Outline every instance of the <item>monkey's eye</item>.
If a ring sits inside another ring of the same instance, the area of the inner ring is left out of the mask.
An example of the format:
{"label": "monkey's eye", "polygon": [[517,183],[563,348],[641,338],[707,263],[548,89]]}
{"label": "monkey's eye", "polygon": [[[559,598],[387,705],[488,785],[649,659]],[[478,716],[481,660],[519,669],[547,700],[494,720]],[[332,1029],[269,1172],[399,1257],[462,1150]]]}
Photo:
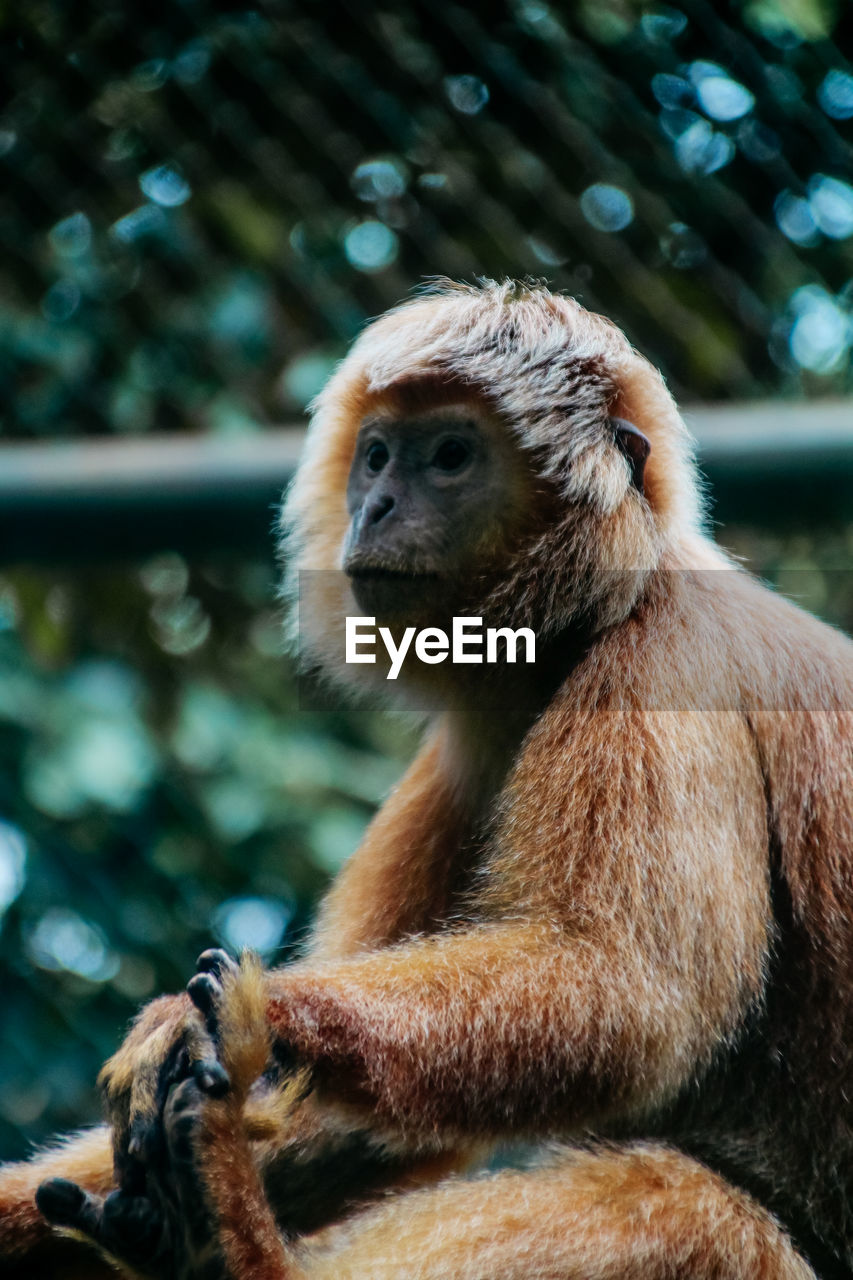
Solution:
{"label": "monkey's eye", "polygon": [[387,447],[382,441],[375,441],[368,446],[365,456],[366,465],[369,471],[376,473],[380,472],[388,462],[390,454]]}
{"label": "monkey's eye", "polygon": [[458,438],[450,437],[441,442],[432,458],[432,465],[445,472],[451,472],[459,470],[469,459],[471,451],[467,443]]}

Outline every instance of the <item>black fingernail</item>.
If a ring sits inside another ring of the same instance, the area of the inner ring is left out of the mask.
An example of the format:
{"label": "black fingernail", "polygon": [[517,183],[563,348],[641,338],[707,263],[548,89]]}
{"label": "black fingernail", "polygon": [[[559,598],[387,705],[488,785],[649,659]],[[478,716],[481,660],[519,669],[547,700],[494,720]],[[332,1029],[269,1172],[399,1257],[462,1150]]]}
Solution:
{"label": "black fingernail", "polygon": [[142,1157],[146,1150],[150,1125],[148,1121],[140,1117],[131,1124],[127,1149],[128,1155],[134,1158]]}
{"label": "black fingernail", "polygon": [[196,962],[196,969],[200,972],[209,972],[218,977],[232,966],[233,962],[227,952],[220,948],[209,948],[200,954]]}
{"label": "black fingernail", "polygon": [[200,1088],[211,1097],[222,1097],[230,1088],[230,1079],[228,1074],[220,1064],[214,1060],[201,1060],[194,1065],[193,1075]]}

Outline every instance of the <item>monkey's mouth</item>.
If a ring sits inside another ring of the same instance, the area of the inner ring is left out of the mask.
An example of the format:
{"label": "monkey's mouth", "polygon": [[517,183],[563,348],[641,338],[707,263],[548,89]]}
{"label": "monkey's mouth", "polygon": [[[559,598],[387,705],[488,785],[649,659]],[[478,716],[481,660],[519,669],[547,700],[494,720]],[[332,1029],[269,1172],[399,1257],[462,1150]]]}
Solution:
{"label": "monkey's mouth", "polygon": [[433,571],[411,567],[395,567],[355,561],[344,566],[350,581],[352,593],[358,607],[365,613],[387,620],[417,617],[434,602],[440,576]]}
{"label": "monkey's mouth", "polygon": [[351,580],[358,582],[382,584],[397,584],[403,586],[409,583],[419,583],[438,580],[439,574],[423,565],[406,566],[382,564],[353,557],[346,560],[344,564],[344,571]]}

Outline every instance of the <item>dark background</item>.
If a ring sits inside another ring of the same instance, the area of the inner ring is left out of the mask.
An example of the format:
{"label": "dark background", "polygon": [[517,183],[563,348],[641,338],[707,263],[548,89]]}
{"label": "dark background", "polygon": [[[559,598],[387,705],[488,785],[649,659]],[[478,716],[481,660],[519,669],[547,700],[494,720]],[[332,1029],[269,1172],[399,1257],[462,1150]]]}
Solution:
{"label": "dark background", "polygon": [[[359,328],[429,274],[543,277],[618,321],[687,402],[798,401],[808,433],[812,400],[850,394],[853,331],[852,10],[840,0],[660,5],[604,0],[569,5],[273,3],[246,9],[182,0],[136,6],[35,1],[0,16],[0,471],[3,443],[169,434],[245,438],[297,420]],[[93,515],[85,497],[63,514],[61,557],[0,548],[0,1158],[23,1155],[30,1141],[98,1116],[93,1077],[139,1001],[184,984],[197,951],[213,938],[284,959],[298,940],[319,889],[347,854],[411,748],[412,732],[383,716],[300,704],[291,661],[282,656],[269,500],[260,502],[251,537],[237,529],[227,486],[213,512],[215,552],[182,554],[159,534],[156,498]],[[851,625],[853,502],[815,522],[828,476],[812,469],[782,508],[738,489],[748,507],[720,531],[721,539],[828,618]]]}

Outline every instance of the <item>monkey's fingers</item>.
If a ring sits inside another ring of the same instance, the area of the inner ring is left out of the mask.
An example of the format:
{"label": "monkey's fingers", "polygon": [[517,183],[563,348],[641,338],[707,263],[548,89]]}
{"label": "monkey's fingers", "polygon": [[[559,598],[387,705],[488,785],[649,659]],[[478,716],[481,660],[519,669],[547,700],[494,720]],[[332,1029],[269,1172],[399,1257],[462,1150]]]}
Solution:
{"label": "monkey's fingers", "polygon": [[190,1022],[188,1017],[179,1038],[169,1045],[165,1038],[152,1037],[142,1048],[137,1057],[136,1071],[131,1083],[128,1112],[128,1132],[127,1153],[130,1158],[146,1164],[153,1162],[162,1146],[160,1118],[172,1084],[189,1076],[191,1068],[191,1058],[189,1046]]}
{"label": "monkey's fingers", "polygon": [[215,1035],[217,1030],[217,1007],[222,994],[222,986],[216,977],[209,973],[196,973],[187,985],[187,992],[195,1006],[204,1018],[210,1034]]}
{"label": "monkey's fingers", "polygon": [[200,1060],[192,1073],[202,1090],[210,1096],[220,1097],[232,1087],[243,1102],[251,1085],[271,1063],[273,1049],[272,1037],[267,1017],[267,992],[262,964],[257,956],[246,950],[236,962],[220,949],[212,949],[199,956],[199,970],[188,984],[187,992],[204,1020],[206,1030],[214,1044],[216,1061]]}
{"label": "monkey's fingers", "polygon": [[194,1063],[192,1074],[196,1082],[205,1094],[215,1098],[224,1096],[229,1091],[231,1084],[229,1075],[219,1062],[214,1059],[205,1058]]}
{"label": "monkey's fingers", "polygon": [[201,953],[196,962],[196,973],[187,985],[187,993],[204,1018],[209,1032],[214,1038],[218,1038],[218,1006],[222,999],[224,984],[228,979],[235,980],[240,972],[240,965],[235,961],[221,948],[210,948]]}
{"label": "monkey's fingers", "polygon": [[202,1090],[211,1097],[222,1097],[230,1088],[230,1080],[227,1072],[218,1060],[217,1053],[220,1041],[219,1010],[224,994],[224,982],[228,979],[236,980],[240,972],[240,966],[221,948],[211,948],[201,953],[197,961],[197,972],[187,985],[187,993],[204,1019],[206,1029],[214,1043],[214,1054],[201,1057],[194,1063],[192,1074]]}
{"label": "monkey's fingers", "polygon": [[169,1082],[169,1089],[189,1077],[194,1078],[204,1092],[213,1097],[221,1097],[230,1089],[230,1080],[227,1072],[220,1062],[219,1053],[218,1029],[214,1013],[209,1022],[206,1018],[203,1025],[200,1018],[188,1029],[187,1046],[190,1069],[182,1075],[173,1077]]}
{"label": "monkey's fingers", "polygon": [[[202,1091],[212,1097],[221,1097],[228,1091],[230,1084],[228,1073],[218,1060],[219,1035],[218,1010],[223,993],[222,987],[212,973],[197,973],[187,986],[187,991],[196,1007],[204,1018],[207,1035],[211,1037],[211,1052],[199,1056],[193,1064],[192,1074]],[[203,955],[215,954],[210,952]]]}
{"label": "monkey's fingers", "polygon": [[224,975],[228,973],[235,977],[239,970],[239,964],[229,956],[227,952],[220,948],[210,948],[201,953],[196,962],[196,969],[198,973],[210,973],[221,982]]}
{"label": "monkey's fingers", "polygon": [[73,1182],[60,1178],[54,1178],[42,1183],[36,1193],[36,1204],[43,1216],[53,1225],[82,1235],[102,1250],[122,1262],[135,1267],[150,1267],[163,1252],[166,1243],[164,1220],[152,1201],[143,1196],[130,1196],[116,1190],[104,1199],[88,1192]]}
{"label": "monkey's fingers", "polygon": [[63,1178],[52,1178],[40,1184],[36,1192],[35,1200],[39,1211],[52,1225],[77,1230],[94,1239],[98,1236],[103,1215],[103,1199],[88,1192],[75,1183]]}

